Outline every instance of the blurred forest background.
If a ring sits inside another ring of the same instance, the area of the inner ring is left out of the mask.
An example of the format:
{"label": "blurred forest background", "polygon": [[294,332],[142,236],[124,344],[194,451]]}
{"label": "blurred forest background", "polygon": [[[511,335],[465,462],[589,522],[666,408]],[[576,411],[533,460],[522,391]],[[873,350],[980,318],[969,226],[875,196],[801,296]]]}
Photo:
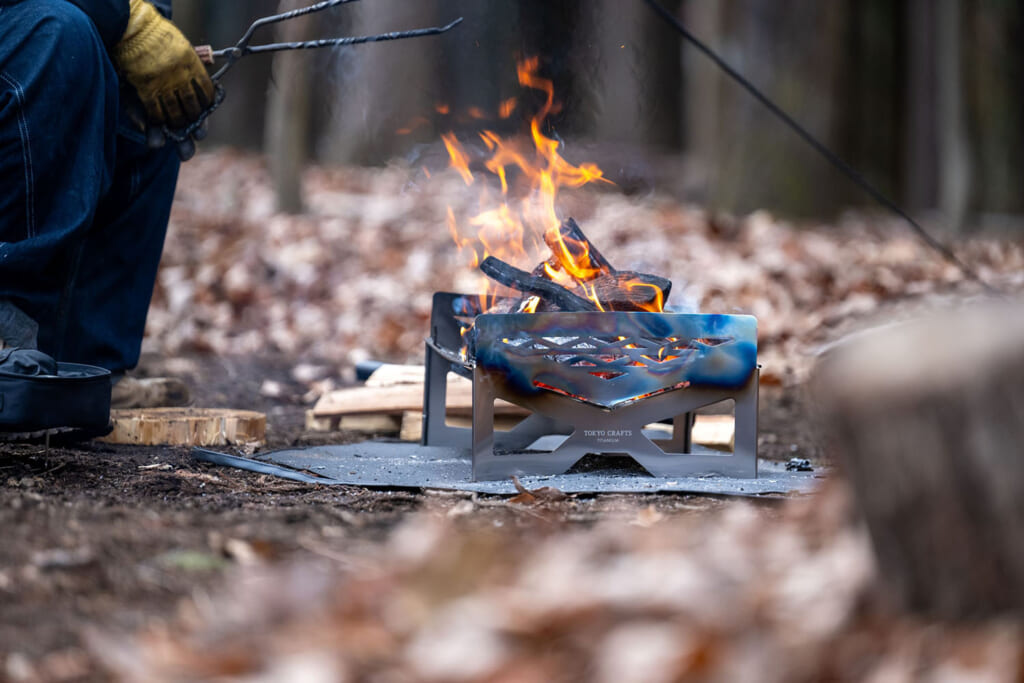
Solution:
{"label": "blurred forest background", "polygon": [[[254,42],[374,33],[444,24],[462,15],[466,22],[445,36],[242,60],[224,80],[229,96],[211,123],[210,144],[261,150],[269,155],[285,205],[300,206],[297,171],[306,161],[377,166],[398,158],[429,170],[446,165],[439,134],[451,129],[468,135],[486,126],[505,133],[523,121],[497,119],[499,103],[520,94],[514,64],[521,55],[539,55],[565,107],[551,122],[571,161],[596,161],[626,192],[664,191],[715,209],[740,213],[763,207],[786,215],[825,218],[870,201],[706,59],[662,23],[641,0],[364,0],[266,31]],[[1013,216],[1024,213],[1023,117],[1024,113],[1024,6],[1010,0],[792,0],[664,0],[698,36],[882,190],[913,211],[960,230],[1015,224]],[[250,0],[244,3],[175,0],[176,20],[193,42],[225,47],[235,42],[254,18],[308,3],[303,0]]]}

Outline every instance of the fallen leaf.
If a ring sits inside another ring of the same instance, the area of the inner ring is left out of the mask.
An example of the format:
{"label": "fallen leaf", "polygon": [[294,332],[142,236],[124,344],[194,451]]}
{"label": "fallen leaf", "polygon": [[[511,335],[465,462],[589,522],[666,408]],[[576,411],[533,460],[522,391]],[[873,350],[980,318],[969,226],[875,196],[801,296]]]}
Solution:
{"label": "fallen leaf", "polygon": [[531,505],[563,500],[568,497],[565,493],[554,487],[542,487],[532,490],[527,490],[520,481],[517,476],[513,475],[512,478],[513,483],[519,493],[508,500],[511,503]]}
{"label": "fallen leaf", "polygon": [[654,505],[650,505],[638,511],[634,519],[630,521],[631,525],[647,528],[656,524],[664,519],[665,515],[657,510]]}

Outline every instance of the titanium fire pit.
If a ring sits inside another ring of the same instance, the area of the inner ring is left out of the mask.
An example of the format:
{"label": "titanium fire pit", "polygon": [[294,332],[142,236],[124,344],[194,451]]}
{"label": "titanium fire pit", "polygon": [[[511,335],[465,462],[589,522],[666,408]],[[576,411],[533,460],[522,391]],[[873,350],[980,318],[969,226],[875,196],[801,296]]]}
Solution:
{"label": "titanium fire pit", "polygon": [[[758,377],[755,317],[744,315],[692,314],[633,312],[572,312],[517,314],[483,314],[477,296],[437,292],[434,297],[430,333],[426,345],[423,446],[471,447],[473,481],[494,480],[516,475],[561,475],[587,455],[627,455],[657,477],[682,477],[713,475],[756,479]],[[720,453],[691,444],[694,410],[726,400],[735,401],[735,433],[733,453]],[[472,430],[446,425],[445,397],[449,371],[473,380]],[[500,398],[528,409],[532,414],[508,432],[494,431],[494,400]],[[644,425],[667,420],[672,422],[671,439],[657,440],[644,433]],[[538,440],[549,435],[569,436],[552,450],[541,450]]]}

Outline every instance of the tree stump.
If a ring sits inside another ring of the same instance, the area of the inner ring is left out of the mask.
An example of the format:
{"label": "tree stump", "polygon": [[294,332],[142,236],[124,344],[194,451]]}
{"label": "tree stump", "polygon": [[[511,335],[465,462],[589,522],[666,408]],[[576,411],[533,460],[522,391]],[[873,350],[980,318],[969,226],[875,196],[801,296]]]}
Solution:
{"label": "tree stump", "polygon": [[153,408],[149,409],[127,409],[111,411],[112,432],[101,440],[109,443],[147,445],[216,446],[229,445],[261,445],[265,442],[266,417],[263,413],[241,410],[194,408]]}
{"label": "tree stump", "polygon": [[813,392],[822,410],[830,446],[854,490],[874,545],[883,589],[906,608],[935,617],[968,618],[1024,608],[1024,305],[995,304],[863,333],[834,348],[822,360],[814,375]]}

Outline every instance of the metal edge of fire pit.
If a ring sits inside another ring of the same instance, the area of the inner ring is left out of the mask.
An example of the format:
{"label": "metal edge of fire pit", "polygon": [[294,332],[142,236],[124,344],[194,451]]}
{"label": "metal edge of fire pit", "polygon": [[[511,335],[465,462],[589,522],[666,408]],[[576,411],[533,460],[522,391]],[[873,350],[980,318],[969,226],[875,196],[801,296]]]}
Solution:
{"label": "metal edge of fire pit", "polygon": [[475,319],[472,354],[478,368],[501,377],[507,391],[523,397],[547,393],[547,385],[562,393],[609,409],[682,384],[728,388],[742,388],[757,366],[757,319],[748,315],[633,312],[560,312],[526,314],[484,314]]}
{"label": "metal edge of fire pit", "polygon": [[[192,455],[200,460],[324,485],[352,485],[373,488],[404,488],[458,490],[500,495],[518,493],[511,479],[471,482],[471,464],[468,451],[454,448],[425,446],[402,442],[369,441],[361,443],[284,450],[243,458],[195,448]],[[812,493],[828,471],[806,472],[787,471],[784,463],[760,460],[758,479],[743,479],[715,476],[678,478],[658,477],[615,470],[602,470],[547,476],[521,476],[520,482],[529,489],[549,485],[566,493],[690,493],[731,496],[756,496]]]}
{"label": "metal edge of fire pit", "polygon": [[[662,478],[701,477],[712,473],[741,479],[757,477],[757,322],[754,316],[663,312],[566,311],[525,314],[483,312],[484,303],[472,295],[438,292],[433,296],[430,337],[426,340],[423,445],[458,448],[472,446],[472,480],[507,480],[511,474],[545,476],[568,472],[587,453],[627,454],[652,474]],[[726,459],[690,452],[689,426],[692,422],[692,410],[726,400],[734,400],[737,429],[735,452]],[[444,420],[448,372],[473,379],[473,431],[448,426]],[[491,406],[497,397],[529,409],[533,415],[510,433],[493,433]],[[652,442],[641,427],[647,423],[672,420],[676,426],[671,439]],[[545,434],[573,435],[545,452],[531,449],[528,445]]]}

